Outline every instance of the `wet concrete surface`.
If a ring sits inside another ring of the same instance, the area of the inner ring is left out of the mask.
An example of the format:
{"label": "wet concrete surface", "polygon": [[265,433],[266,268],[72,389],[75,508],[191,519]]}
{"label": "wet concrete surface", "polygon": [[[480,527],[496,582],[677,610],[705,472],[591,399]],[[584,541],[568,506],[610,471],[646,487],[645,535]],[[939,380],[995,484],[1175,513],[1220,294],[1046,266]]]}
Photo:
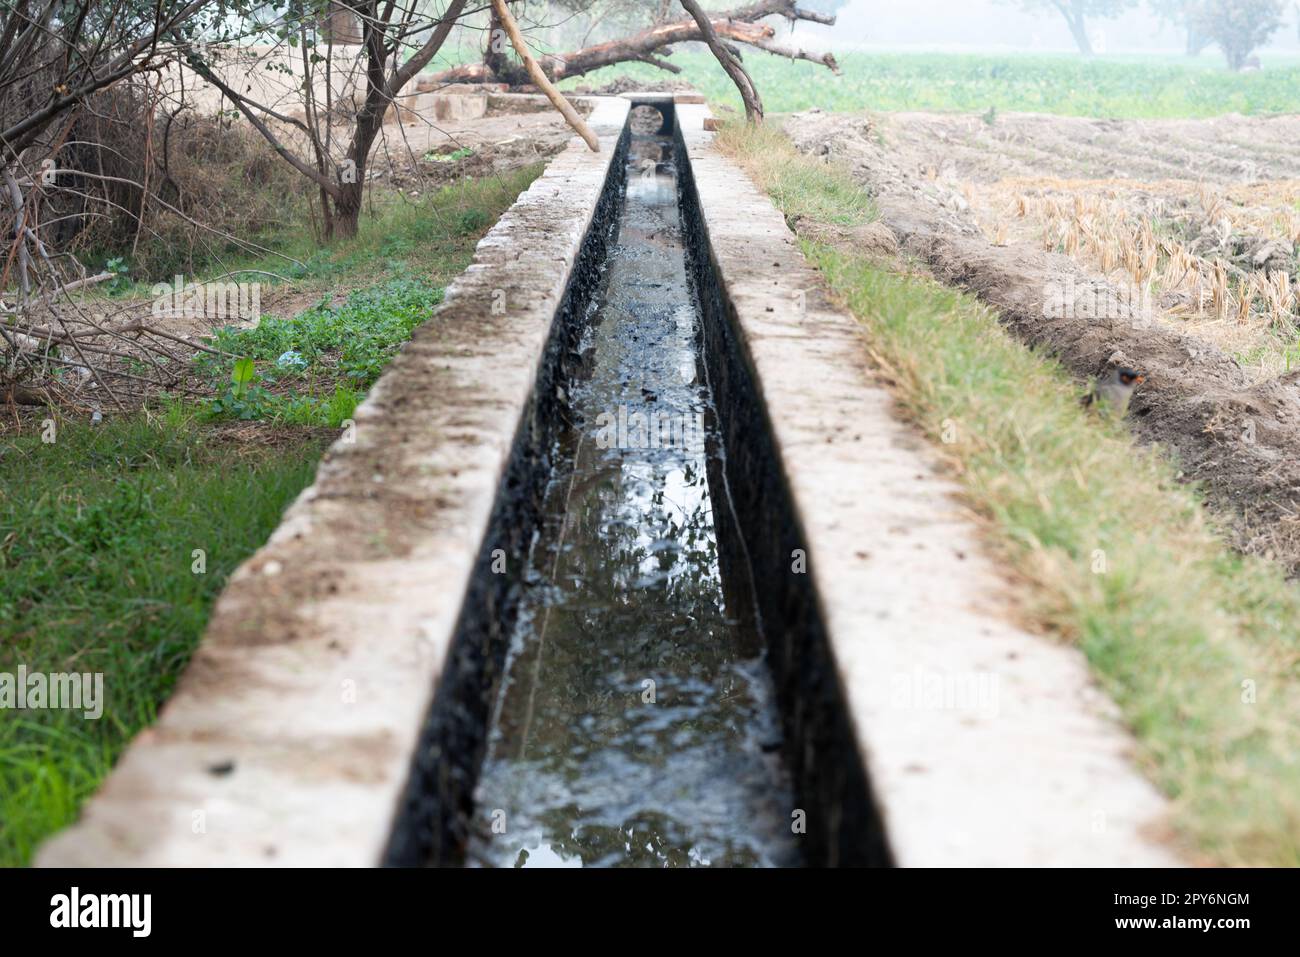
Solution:
{"label": "wet concrete surface", "polygon": [[567,398],[572,421],[560,437],[556,469],[545,495],[543,527],[528,558],[524,595],[475,796],[474,829],[466,859],[471,866],[790,866],[801,863],[791,819],[795,804],[782,758],[781,726],[754,616],[755,600],[745,573],[723,575],[718,538],[731,522],[714,401],[700,360],[700,312],[687,278],[671,140],[667,136],[635,135],[629,152],[625,208],[580,350],[579,370]]}

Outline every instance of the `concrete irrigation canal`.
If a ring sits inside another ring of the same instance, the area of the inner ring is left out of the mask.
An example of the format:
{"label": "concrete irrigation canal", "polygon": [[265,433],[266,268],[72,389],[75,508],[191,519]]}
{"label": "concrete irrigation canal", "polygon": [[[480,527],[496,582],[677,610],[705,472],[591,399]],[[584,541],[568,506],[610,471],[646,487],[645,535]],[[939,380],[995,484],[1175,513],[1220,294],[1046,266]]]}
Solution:
{"label": "concrete irrigation canal", "polygon": [[477,815],[469,859],[487,864],[554,863],[780,864],[798,862],[798,847],[787,820],[794,798],[780,758],[781,732],[770,676],[765,671],[748,568],[724,575],[717,538],[736,511],[727,488],[722,434],[700,355],[700,311],[689,283],[670,136],[632,136],[625,165],[625,200],[566,384],[568,410],[542,507],[542,527],[526,570],[527,588],[492,719],[487,757],[473,803],[500,816]]}
{"label": "concrete irrigation canal", "polygon": [[[867,356],[857,323],[830,303],[778,212],[712,145],[704,107],[686,97],[597,98],[589,122],[603,149],[571,145],[483,240],[471,266],[384,376],[271,541],[231,579],[197,655],[156,726],[138,738],[77,824],[44,847],[40,864],[615,866],[1087,865],[1176,863],[1149,835],[1164,811],[1160,799],[1126,762],[1126,741],[1075,653],[1019,630],[1006,610],[1001,582],[927,447],[899,419]],[[628,121],[636,104],[653,122]]]}

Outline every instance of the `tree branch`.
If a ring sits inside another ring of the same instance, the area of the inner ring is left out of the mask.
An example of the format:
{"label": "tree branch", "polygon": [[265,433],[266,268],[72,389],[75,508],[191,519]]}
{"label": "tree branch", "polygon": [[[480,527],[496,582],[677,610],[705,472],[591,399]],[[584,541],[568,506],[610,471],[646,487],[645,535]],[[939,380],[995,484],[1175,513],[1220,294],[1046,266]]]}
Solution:
{"label": "tree branch", "polygon": [[763,109],[760,97],[752,80],[740,62],[739,58],[721,43],[709,19],[696,0],[680,0],[682,6],[694,19],[705,41],[719,62],[738,88],[745,106],[747,121],[752,122],[761,122],[763,118]]}
{"label": "tree branch", "polygon": [[[643,60],[646,56],[669,56],[668,47],[680,43],[706,41],[698,23],[693,18],[658,24],[627,37],[592,45],[570,52],[542,57],[543,70],[552,81],[583,75],[601,68],[623,62]],[[783,16],[792,21],[801,20],[822,23],[834,23],[834,17],[803,10],[795,5],[794,0],[761,0],[748,6],[730,11],[715,11],[708,22],[719,39],[761,48],[772,47],[777,54],[807,60],[829,66],[826,56],[782,47],[776,44],[776,31],[771,25],[756,22],[770,16]],[[508,82],[517,81],[517,77],[500,75],[485,63],[474,63],[452,68],[420,79],[421,90],[456,83]]]}
{"label": "tree branch", "polygon": [[593,152],[600,152],[599,140],[576,112],[573,107],[559,92],[548,79],[529,51],[516,23],[504,0],[492,0],[493,8],[534,83],[547,97],[568,123],[584,140]]}

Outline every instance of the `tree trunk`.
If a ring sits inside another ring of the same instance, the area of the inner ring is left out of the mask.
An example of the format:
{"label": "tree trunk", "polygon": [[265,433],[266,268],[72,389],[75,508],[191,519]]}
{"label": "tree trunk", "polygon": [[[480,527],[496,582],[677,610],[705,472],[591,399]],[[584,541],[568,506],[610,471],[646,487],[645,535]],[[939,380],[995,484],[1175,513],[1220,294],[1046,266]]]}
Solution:
{"label": "tree trunk", "polygon": [[1073,10],[1065,14],[1080,53],[1086,57],[1091,57],[1095,54],[1088,34],[1086,20],[1081,11]]}
{"label": "tree trunk", "polygon": [[353,238],[359,230],[359,218],[363,201],[362,182],[345,185],[339,196],[335,201],[332,219],[328,222],[329,240]]}
{"label": "tree trunk", "polygon": [[1186,55],[1190,57],[1194,57],[1198,56],[1213,42],[1208,38],[1192,24],[1188,24],[1186,35]]}
{"label": "tree trunk", "polygon": [[357,116],[353,139],[346,156],[353,164],[347,180],[340,179],[334,204],[333,233],[329,238],[345,239],[356,235],[363,202],[368,160],[375,140],[380,132],[383,117],[392,98],[385,94],[384,88],[376,89],[372,87],[361,110]]}

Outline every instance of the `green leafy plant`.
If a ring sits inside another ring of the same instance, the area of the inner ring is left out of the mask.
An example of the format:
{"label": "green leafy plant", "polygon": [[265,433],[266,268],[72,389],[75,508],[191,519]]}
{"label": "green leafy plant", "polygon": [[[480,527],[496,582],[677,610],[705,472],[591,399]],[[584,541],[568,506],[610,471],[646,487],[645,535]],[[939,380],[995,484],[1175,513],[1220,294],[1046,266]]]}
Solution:
{"label": "green leafy plant", "polygon": [[474,155],[474,150],[467,148],[459,148],[450,153],[442,154],[432,151],[426,152],[424,159],[431,162],[448,163],[456,162]]}
{"label": "green leafy plant", "polygon": [[105,271],[112,274],[113,278],[106,283],[106,289],[111,293],[122,292],[130,286],[130,267],[124,257],[112,257],[105,263]]}
{"label": "green leafy plant", "polygon": [[482,231],[490,221],[488,216],[483,210],[476,208],[469,208],[460,212],[456,218],[456,229],[458,234],[463,235],[475,234]]}
{"label": "green leafy plant", "polygon": [[264,419],[275,404],[275,398],[266,388],[259,386],[248,386],[238,392],[236,387],[229,389],[224,393],[211,401],[209,408],[210,416],[218,418],[235,418],[244,420]]}
{"label": "green leafy plant", "polygon": [[208,411],[211,417],[248,420],[264,418],[274,404],[274,396],[263,386],[255,385],[256,371],[254,360],[244,356],[234,363],[230,378],[230,383],[222,393],[209,404]]}
{"label": "green leafy plant", "polygon": [[243,397],[255,375],[255,367],[252,359],[246,358],[239,358],[234,365],[231,378],[234,386],[233,390],[236,397]]}
{"label": "green leafy plant", "polygon": [[[267,317],[254,329],[223,328],[215,334],[213,343],[220,351],[244,356],[234,364],[228,386],[220,381],[221,359],[206,354],[195,363],[221,393],[208,407],[213,416],[245,419],[270,418],[294,424],[335,425],[347,418],[394,354],[442,299],[443,290],[413,278],[402,277],[353,293],[342,305],[334,305],[329,295],[291,319]],[[284,394],[276,386],[308,381],[312,395]],[[297,360],[291,365],[275,364],[290,352]],[[262,385],[253,385],[259,375],[255,362],[266,363],[260,373]]]}

